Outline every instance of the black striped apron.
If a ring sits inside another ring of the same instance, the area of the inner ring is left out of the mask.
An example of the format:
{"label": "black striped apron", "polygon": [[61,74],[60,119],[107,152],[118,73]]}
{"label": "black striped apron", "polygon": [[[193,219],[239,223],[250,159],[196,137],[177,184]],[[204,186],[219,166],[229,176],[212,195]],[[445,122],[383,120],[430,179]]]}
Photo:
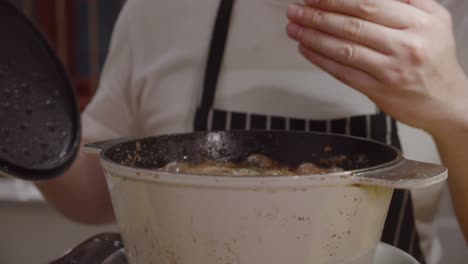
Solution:
{"label": "black striped apron", "polygon": [[[205,73],[201,103],[197,110],[194,122],[195,131],[218,130],[245,130],[264,129],[326,132],[356,136],[375,140],[385,143],[401,148],[398,135],[396,121],[382,112],[372,115],[364,115],[328,120],[309,120],[279,116],[273,116],[236,112],[231,112],[212,108],[215,96],[216,88],[226,43],[234,0],[221,0],[213,31]],[[410,191],[395,190],[390,206],[381,239],[384,242],[400,248],[415,257],[421,264],[425,263],[423,256],[420,249],[418,235],[415,228]]]}

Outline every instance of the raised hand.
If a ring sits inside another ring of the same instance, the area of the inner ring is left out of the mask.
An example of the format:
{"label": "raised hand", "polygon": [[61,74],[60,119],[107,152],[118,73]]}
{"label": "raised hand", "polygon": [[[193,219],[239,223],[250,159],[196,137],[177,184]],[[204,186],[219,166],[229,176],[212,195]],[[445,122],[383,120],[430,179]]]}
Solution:
{"label": "raised hand", "polygon": [[290,37],[299,42],[299,50],[309,61],[348,85],[365,94],[386,112],[395,118],[410,125],[435,133],[442,124],[468,124],[468,83],[467,78],[457,60],[450,13],[433,0],[305,0],[305,4],[294,4],[289,6],[287,14],[290,21],[287,27],[287,32]]}

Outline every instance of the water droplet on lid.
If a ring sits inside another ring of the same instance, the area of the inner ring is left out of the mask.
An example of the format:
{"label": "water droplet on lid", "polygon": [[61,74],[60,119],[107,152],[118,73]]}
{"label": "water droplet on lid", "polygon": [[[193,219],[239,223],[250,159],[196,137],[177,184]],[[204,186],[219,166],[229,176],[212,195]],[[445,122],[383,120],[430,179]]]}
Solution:
{"label": "water droplet on lid", "polygon": [[7,69],[6,65],[0,65],[0,74],[3,75],[7,74],[8,72],[8,67]]}
{"label": "water droplet on lid", "polygon": [[31,152],[28,150],[23,150],[23,152],[24,156],[28,156],[27,157],[31,156]]}
{"label": "water droplet on lid", "polygon": [[50,122],[46,122],[46,126],[47,128],[50,132],[54,132],[56,127],[55,128],[55,123],[51,121]]}
{"label": "water droplet on lid", "polygon": [[3,102],[0,106],[1,109],[5,111],[8,111],[10,107],[10,103],[8,102]]}
{"label": "water droplet on lid", "polygon": [[21,93],[20,92],[19,89],[14,89],[13,92],[14,95],[17,96]]}
{"label": "water droplet on lid", "polygon": [[61,138],[65,138],[68,134],[66,131],[62,131],[60,134],[60,136]]}
{"label": "water droplet on lid", "polygon": [[41,156],[40,161],[43,162],[47,161],[48,160],[48,156],[44,154],[42,155]]}
{"label": "water droplet on lid", "polygon": [[53,100],[48,99],[45,103],[48,108],[51,109],[55,108],[55,101]]}
{"label": "water droplet on lid", "polygon": [[63,151],[65,152],[61,152],[59,156],[61,158],[62,158],[67,155],[67,152]]}
{"label": "water droplet on lid", "polygon": [[25,130],[30,127],[30,124],[27,122],[23,122],[25,123],[20,124],[20,128],[21,130]]}
{"label": "water droplet on lid", "polygon": [[2,92],[5,96],[9,97],[7,96],[11,96],[11,90],[7,88],[6,88],[5,89],[4,88]]}
{"label": "water droplet on lid", "polygon": [[21,89],[23,92],[28,94],[31,93],[31,89],[29,88],[31,88],[30,84],[29,84],[26,82],[22,82],[20,85]]}
{"label": "water droplet on lid", "polygon": [[2,134],[7,137],[9,136],[10,132],[8,128],[2,128],[1,131]]}

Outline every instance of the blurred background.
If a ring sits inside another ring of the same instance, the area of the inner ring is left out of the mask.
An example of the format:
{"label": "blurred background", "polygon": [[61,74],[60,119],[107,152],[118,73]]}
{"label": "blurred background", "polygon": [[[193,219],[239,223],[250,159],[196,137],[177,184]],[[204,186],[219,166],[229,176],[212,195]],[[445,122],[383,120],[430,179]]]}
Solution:
{"label": "blurred background", "polygon": [[85,107],[97,86],[99,74],[105,59],[114,23],[125,0],[68,0],[64,1],[52,0],[10,0],[28,16],[46,36],[50,43],[55,49],[70,75],[72,81],[80,96],[80,104],[81,108]]}
{"label": "blurred background", "polygon": [[[119,0],[12,0],[37,26],[46,36],[60,57],[67,70],[79,96],[81,110],[84,109],[91,98],[97,86],[100,72],[106,56],[113,25],[124,1]],[[34,187],[28,183],[0,177],[0,233],[3,239],[0,243],[0,263],[12,264],[31,263],[45,263],[60,256],[66,251],[89,237],[98,233],[109,231],[116,231],[115,226],[102,226],[98,227],[81,225],[68,221],[47,205]],[[445,190],[442,198],[441,209],[437,220],[438,232],[444,251],[442,264],[460,264],[467,263],[468,251],[451,208],[449,193]],[[433,143],[428,135],[416,130],[400,124],[400,133],[408,135],[411,140],[402,144],[418,144],[422,149]],[[437,162],[439,157],[426,157],[418,153],[406,153],[406,157],[431,162]]]}

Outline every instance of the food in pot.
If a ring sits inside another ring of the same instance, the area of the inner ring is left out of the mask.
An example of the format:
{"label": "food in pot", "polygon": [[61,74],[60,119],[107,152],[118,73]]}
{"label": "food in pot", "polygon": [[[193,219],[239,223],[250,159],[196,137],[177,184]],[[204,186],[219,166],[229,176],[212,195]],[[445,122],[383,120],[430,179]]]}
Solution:
{"label": "food in pot", "polygon": [[286,176],[299,175],[320,174],[344,171],[343,169],[329,163],[327,168],[310,162],[303,163],[296,167],[289,167],[284,165],[279,162],[274,160],[267,156],[259,154],[252,154],[242,161],[238,163],[214,161],[211,160],[198,163],[180,162],[178,161],[169,163],[159,170],[166,172],[188,174],[218,175],[223,176]]}

